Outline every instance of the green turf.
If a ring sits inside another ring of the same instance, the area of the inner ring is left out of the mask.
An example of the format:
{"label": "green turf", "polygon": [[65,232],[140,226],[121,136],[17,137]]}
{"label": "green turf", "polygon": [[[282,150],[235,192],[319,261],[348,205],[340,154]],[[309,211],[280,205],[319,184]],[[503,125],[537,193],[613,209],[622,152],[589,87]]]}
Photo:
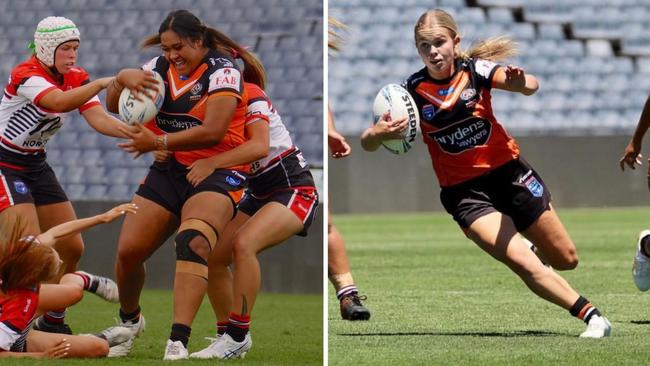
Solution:
{"label": "green turf", "polygon": [[563,209],[560,215],[578,248],[580,263],[577,269],[561,273],[578,292],[589,298],[613,323],[613,337],[601,340],[588,340],[576,338],[584,329],[584,324],[562,309],[538,298],[507,268],[490,257],[464,237],[451,218],[445,214],[415,214],[356,216],[338,216],[335,221],[345,237],[355,280],[362,293],[368,296],[366,303],[373,315],[369,322],[351,322],[340,320],[333,290],[329,290],[329,365],[644,365],[650,363],[650,294],[638,292],[632,281],[631,268],[638,231],[650,227],[650,209]]}
{"label": "green turf", "polygon": [[[254,345],[244,360],[234,360],[227,363],[253,365],[323,365],[323,316],[322,295],[262,294],[258,296],[253,315],[252,332]],[[146,331],[135,343],[134,349],[129,357],[117,359],[83,360],[14,360],[2,359],[1,365],[161,365],[166,340],[169,335],[172,317],[172,293],[168,291],[151,291],[144,291],[141,304],[147,323]],[[117,305],[104,303],[93,295],[87,295],[82,302],[69,310],[67,319],[75,333],[95,332],[113,324],[117,315]],[[194,323],[189,348],[190,352],[198,351],[209,344],[204,336],[214,336],[215,331],[213,317],[206,298]],[[185,360],[178,363],[184,365],[203,364],[216,364],[218,360]]]}

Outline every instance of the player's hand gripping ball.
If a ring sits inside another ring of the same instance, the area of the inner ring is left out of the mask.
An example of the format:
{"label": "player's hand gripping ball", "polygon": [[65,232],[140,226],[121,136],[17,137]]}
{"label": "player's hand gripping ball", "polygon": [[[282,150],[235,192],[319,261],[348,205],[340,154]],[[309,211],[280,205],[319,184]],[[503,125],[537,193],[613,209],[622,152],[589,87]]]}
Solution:
{"label": "player's hand gripping ball", "polygon": [[120,95],[118,104],[119,114],[122,120],[128,124],[145,123],[153,119],[158,112],[163,102],[165,94],[164,82],[160,74],[153,72],[155,78],[158,84],[156,89],[149,89],[146,95],[141,95],[142,100],[138,100],[132,92],[128,88],[123,89]]}
{"label": "player's hand gripping ball", "polygon": [[373,109],[374,119],[375,123],[388,111],[392,120],[407,118],[408,126],[403,133],[403,138],[399,139],[383,140],[382,144],[386,149],[395,154],[403,154],[410,150],[415,142],[416,138],[420,133],[420,120],[418,110],[414,100],[408,91],[398,84],[388,84],[381,89],[377,95],[374,102]]}

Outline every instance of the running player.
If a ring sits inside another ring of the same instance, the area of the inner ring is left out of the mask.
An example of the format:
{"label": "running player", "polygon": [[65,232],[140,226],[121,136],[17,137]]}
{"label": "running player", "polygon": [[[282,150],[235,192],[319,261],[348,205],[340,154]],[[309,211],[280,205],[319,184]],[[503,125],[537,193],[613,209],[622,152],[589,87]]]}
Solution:
{"label": "running player", "polygon": [[65,308],[73,305],[82,299],[84,290],[92,292],[109,301],[117,301],[117,289],[114,282],[106,278],[80,271],[65,274],[58,284],[40,284],[57,277],[62,262],[57,252],[53,248],[56,242],[96,225],[111,222],[126,213],[136,213],[137,207],[132,204],[123,204],[99,215],[58,225],[41,234],[28,236],[30,226],[26,218],[6,210],[0,214],[0,357],[60,358],[65,357],[86,358],[108,356],[110,348],[128,340],[132,337],[131,330],[123,327],[115,327],[96,335],[77,336],[48,333],[30,329],[35,315],[54,308]]}
{"label": "running player", "polygon": [[[624,170],[626,165],[635,170],[635,164],[642,165],[642,159],[641,151],[643,139],[650,125],[650,95],[646,101],[640,118],[632,138],[625,149],[622,157],[619,162],[621,170]],[[634,259],[632,272],[635,284],[640,291],[647,291],[650,287],[650,230],[643,230],[639,235],[637,243],[637,248]],[[650,189],[650,169],[648,175],[648,183]]]}
{"label": "running player", "polygon": [[[365,300],[365,296],[359,296],[358,290],[354,282],[344,240],[338,229],[334,226],[331,214],[328,210],[328,277],[335,289],[339,305],[341,317],[346,320],[368,320],[371,315],[369,310],[360,301]],[[331,156],[336,159],[347,157],[351,152],[351,148],[345,139],[336,129],[332,112],[328,107],[328,145],[331,151]],[[341,37],[334,30],[344,28],[344,24],[331,17],[327,20],[329,24],[328,41],[328,48],[332,51],[340,50]]]}
{"label": "running player", "polygon": [[[219,252],[232,248],[234,267],[234,282],[231,308],[227,324],[222,335],[207,348],[191,354],[191,358],[243,358],[253,345],[249,330],[252,311],[261,283],[261,274],[257,254],[286,240],[294,235],[306,236],[308,228],[313,221],[317,211],[318,197],[313,179],[302,153],[292,142],[290,135],[268,97],[260,87],[252,83],[244,83],[249,96],[246,118],[247,126],[264,125],[260,132],[254,130],[249,141],[228,153],[197,161],[190,168],[188,179],[195,186],[214,171],[237,161],[248,159],[266,148],[269,154],[251,164],[251,175],[246,193],[237,207],[237,213],[227,230],[234,234],[230,243],[226,243],[211,255],[210,287],[219,286],[223,280],[222,276],[228,276],[227,267],[229,262],[219,258]],[[209,291],[210,298],[218,318],[220,310],[217,305],[224,291]]]}
{"label": "running player", "polygon": [[[122,123],[106,113],[96,95],[110,83],[113,78],[106,78],[90,81],[88,75],[82,68],[75,66],[80,42],[80,32],[71,20],[61,17],[48,17],[39,22],[34,37],[34,56],[14,68],[4,90],[4,95],[0,103],[0,211],[6,210],[26,218],[31,232],[46,230],[56,225],[76,218],[73,208],[52,170],[46,161],[46,143],[63,125],[72,111],[78,110],[87,122],[100,133],[111,136],[123,136],[116,127]],[[78,261],[83,251],[83,243],[80,234],[57,242],[56,247],[64,263],[61,274],[74,272]],[[46,331],[71,334],[71,330],[64,322],[65,308],[48,313],[37,322],[37,328]]]}
{"label": "running player", "polygon": [[[187,345],[191,331],[191,325],[207,287],[208,268],[207,261],[210,253],[223,233],[226,225],[235,214],[235,202],[247,180],[248,165],[229,166],[217,170],[195,187],[186,179],[187,167],[197,160],[219,154],[232,149],[244,142],[244,120],[248,98],[244,87],[241,73],[230,55],[234,49],[245,62],[247,78],[263,84],[265,77],[263,67],[255,57],[221,32],[205,25],[193,14],[185,10],[170,12],[162,23],[157,34],[144,41],[144,47],[160,45],[164,56],[154,58],[143,66],[143,70],[131,69],[122,70],[108,89],[107,102],[109,110],[116,111],[119,94],[123,86],[132,89],[141,87],[149,72],[158,72],[165,81],[165,99],[154,123],[164,134],[158,135],[139,125],[123,130],[131,140],[120,145],[124,150],[138,154],[156,150],[173,150],[173,157],[167,162],[155,162],[132,200],[142,209],[139,215],[126,217],[120,234],[116,264],[116,272],[120,295],[120,316],[123,325],[130,327],[135,335],[140,334],[146,324],[140,313],[139,299],[145,277],[144,261],[178,228],[175,238],[177,259],[174,287],[174,313],[170,336],[167,342],[164,360],[188,359]],[[124,346],[123,355],[129,353],[130,347]]]}
{"label": "running player", "polygon": [[[530,95],[538,90],[538,79],[516,66],[501,66],[493,62],[513,55],[515,50],[511,40],[503,38],[486,40],[465,53],[459,50],[460,39],[456,23],[449,14],[441,10],[429,10],[422,15],[414,28],[416,47],[425,67],[408,78],[405,85],[415,100],[419,111],[423,138],[428,147],[435,171],[441,186],[441,199],[444,207],[453,217],[467,236],[486,252],[506,265],[521,278],[532,291],[544,299],[564,308],[587,324],[587,329],[579,336],[590,338],[602,338],[610,335],[612,325],[587,299],[579,295],[561,276],[543,264],[517,233],[521,233],[535,244],[542,257],[556,270],[574,269],[578,263],[576,249],[550,202],[550,193],[541,178],[520,155],[518,146],[493,116],[490,100],[490,89],[494,88]],[[362,136],[362,146],[369,151],[377,150],[383,140],[393,138],[406,127],[406,119],[393,121],[388,112],[374,126],[367,129]]]}

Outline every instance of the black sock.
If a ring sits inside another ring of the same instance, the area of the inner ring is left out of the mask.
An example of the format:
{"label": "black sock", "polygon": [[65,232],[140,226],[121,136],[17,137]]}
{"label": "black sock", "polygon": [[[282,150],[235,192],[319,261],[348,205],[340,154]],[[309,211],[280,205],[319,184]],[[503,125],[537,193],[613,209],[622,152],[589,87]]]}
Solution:
{"label": "black sock", "polygon": [[587,299],[580,295],[569,311],[572,315],[582,320],[588,324],[590,319],[595,315],[601,316],[601,314],[597,308],[590,303]]}
{"label": "black sock", "polygon": [[126,322],[129,321],[133,323],[137,323],[139,321],[141,309],[139,305],[138,307],[134,312],[128,313],[123,312],[121,308],[119,311],[119,315],[122,322]]}
{"label": "black sock", "polygon": [[178,323],[174,323],[171,328],[171,333],[169,339],[174,342],[177,341],[181,341],[186,349],[191,332],[191,327]]}
{"label": "black sock", "polygon": [[650,235],[647,235],[641,239],[640,248],[641,253],[647,257],[650,258],[650,253],[648,253],[648,249],[650,249]]}
{"label": "black sock", "polygon": [[242,328],[232,324],[229,324],[227,328],[226,333],[231,336],[231,338],[237,342],[241,342],[244,341],[245,337],[248,332],[248,328]]}

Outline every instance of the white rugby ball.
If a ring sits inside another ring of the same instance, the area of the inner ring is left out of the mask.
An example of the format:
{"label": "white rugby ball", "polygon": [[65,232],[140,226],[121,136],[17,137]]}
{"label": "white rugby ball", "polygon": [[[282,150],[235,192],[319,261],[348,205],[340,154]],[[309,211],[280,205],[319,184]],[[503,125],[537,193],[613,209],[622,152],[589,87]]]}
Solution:
{"label": "white rugby ball", "polygon": [[123,122],[130,124],[141,123],[145,123],[153,119],[158,112],[164,100],[165,92],[164,81],[159,73],[153,72],[155,78],[158,84],[156,89],[148,89],[149,98],[144,94],[141,101],[136,99],[132,92],[128,88],[123,89],[120,95],[118,105],[119,114]]}
{"label": "white rugby ball", "polygon": [[398,84],[389,84],[381,88],[374,101],[373,109],[374,121],[376,124],[384,113],[389,112],[392,120],[396,120],[404,118],[408,118],[408,127],[403,133],[403,139],[384,140],[382,144],[386,149],[395,154],[403,154],[411,149],[420,133],[420,120],[418,110],[414,100],[408,91]]}

